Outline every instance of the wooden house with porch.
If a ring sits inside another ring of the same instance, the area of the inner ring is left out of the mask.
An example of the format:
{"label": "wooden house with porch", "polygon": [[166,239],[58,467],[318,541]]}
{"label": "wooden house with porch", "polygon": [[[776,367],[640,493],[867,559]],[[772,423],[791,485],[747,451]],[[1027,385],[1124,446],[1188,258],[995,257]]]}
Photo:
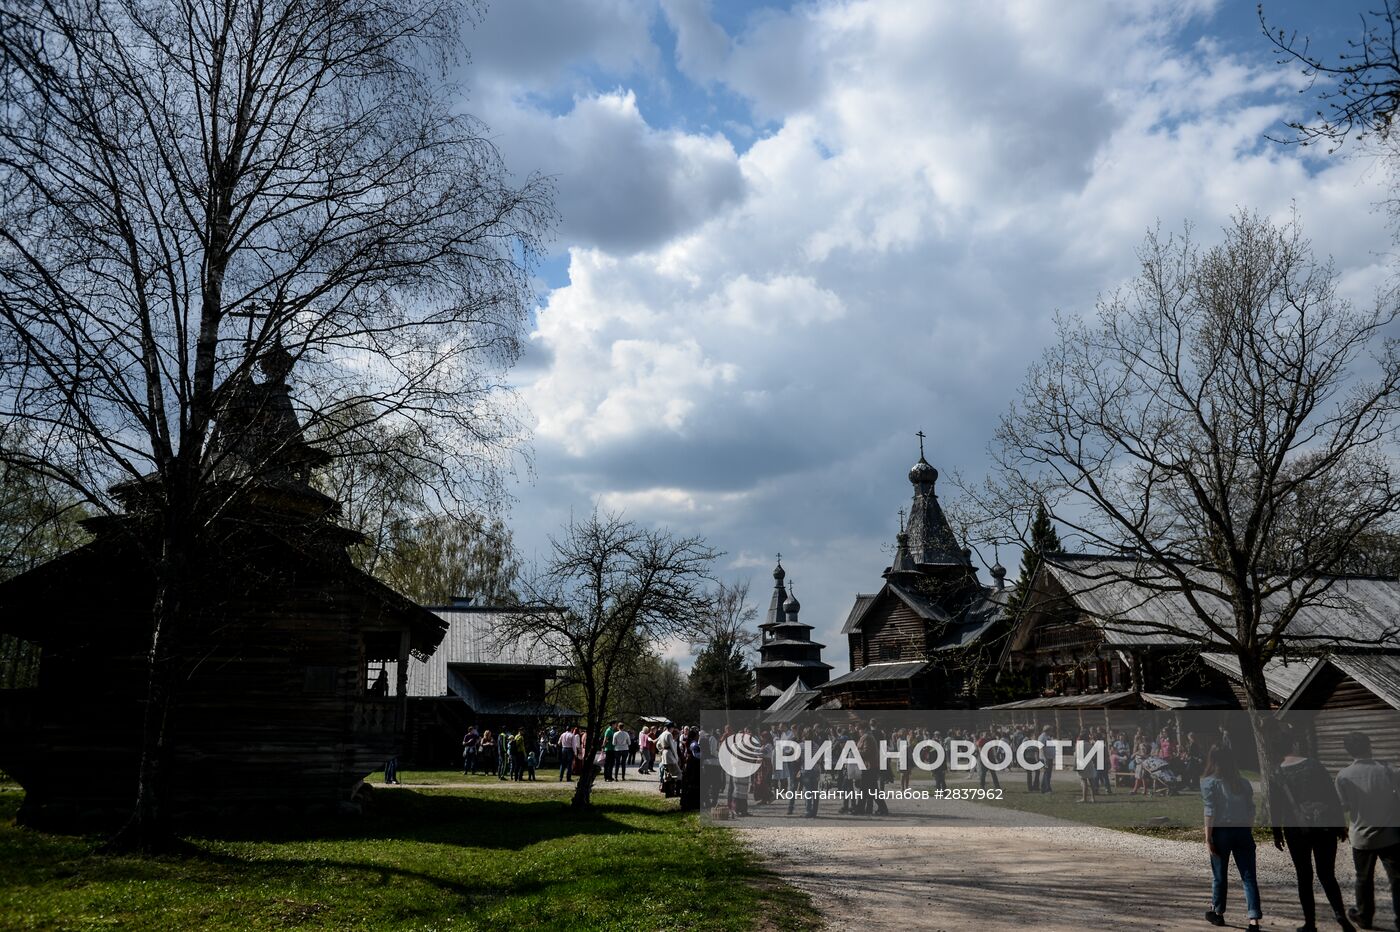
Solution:
{"label": "wooden house with porch", "polygon": [[[265,381],[245,385],[215,434],[221,507],[209,523],[207,557],[190,591],[200,594],[180,630],[168,632],[174,688],[165,727],[165,753],[159,764],[165,813],[175,825],[209,817],[240,818],[352,807],[363,779],[401,751],[406,716],[408,667],[433,653],[449,624],[353,566],[347,549],[359,536],[335,523],[339,505],[311,487],[311,473],[326,458],[305,442],[290,399],[286,356],[264,360]],[[23,690],[0,690],[0,767],[26,788],[21,817],[28,822],[88,829],[109,827],[130,815],[135,797],[148,684],[155,590],[148,498],[161,492],[147,481],[115,489],[125,513],[90,521],[92,542],[0,585],[0,631],[38,646],[38,685]]]}
{"label": "wooden house with porch", "polygon": [[[1139,708],[1144,709],[1243,708],[1238,661],[1229,655],[1201,652],[1199,642],[1180,633],[1207,630],[1176,586],[1175,576],[1162,567],[1129,557],[1064,553],[1046,556],[1034,577],[1025,604],[1001,657],[1002,670],[1026,678],[1031,696],[996,708]],[[1368,577],[1338,578],[1325,603],[1305,607],[1290,625],[1287,654],[1272,659],[1265,669],[1266,686],[1276,706],[1285,704],[1317,670],[1321,654],[1400,654],[1400,642],[1391,633],[1400,611],[1400,581]],[[1215,605],[1222,623],[1229,624],[1227,606]]]}

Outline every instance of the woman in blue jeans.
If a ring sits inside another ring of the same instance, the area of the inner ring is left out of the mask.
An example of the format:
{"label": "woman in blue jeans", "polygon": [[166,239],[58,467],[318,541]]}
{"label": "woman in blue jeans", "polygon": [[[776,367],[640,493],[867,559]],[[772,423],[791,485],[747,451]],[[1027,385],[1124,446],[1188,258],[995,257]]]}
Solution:
{"label": "woman in blue jeans", "polygon": [[1204,830],[1212,867],[1212,907],[1204,915],[1212,925],[1223,926],[1227,900],[1229,859],[1234,859],[1244,890],[1249,929],[1258,930],[1262,914],[1256,872],[1256,852],[1252,829],[1254,818],[1253,789],[1249,782],[1242,777],[1230,749],[1217,746],[1210,749],[1201,782],[1201,791],[1204,807]]}

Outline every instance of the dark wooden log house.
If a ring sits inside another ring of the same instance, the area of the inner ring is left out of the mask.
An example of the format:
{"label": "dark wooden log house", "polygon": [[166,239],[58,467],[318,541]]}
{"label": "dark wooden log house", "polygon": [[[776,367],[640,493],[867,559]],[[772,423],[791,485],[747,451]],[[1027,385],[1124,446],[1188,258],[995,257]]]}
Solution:
{"label": "dark wooden log house", "polygon": [[[215,442],[227,445],[220,479],[236,489],[210,527],[209,573],[197,581],[200,602],[184,630],[170,633],[180,665],[167,726],[169,752],[163,764],[167,811],[177,825],[196,818],[286,814],[351,807],[361,781],[400,751],[406,715],[409,658],[428,656],[439,643],[448,624],[352,566],[347,548],[359,537],[336,524],[337,503],[312,488],[309,476],[325,457],[304,442],[287,387],[288,363],[274,357],[264,382],[248,384],[236,407]],[[0,692],[0,765],[27,790],[22,817],[29,822],[89,829],[109,826],[129,814],[134,800],[147,685],[154,591],[145,500],[159,490],[137,482],[115,490],[126,513],[89,522],[91,543],[0,585],[0,631],[39,646],[38,686]]]}

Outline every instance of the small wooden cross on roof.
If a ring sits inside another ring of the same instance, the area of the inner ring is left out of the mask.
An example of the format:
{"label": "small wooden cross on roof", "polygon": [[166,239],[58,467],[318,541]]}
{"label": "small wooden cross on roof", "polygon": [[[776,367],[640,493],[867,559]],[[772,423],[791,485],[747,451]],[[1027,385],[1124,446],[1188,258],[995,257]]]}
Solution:
{"label": "small wooden cross on roof", "polygon": [[915,434],[919,439],[920,458],[923,459],[925,454],[924,447],[924,440],[926,436],[922,430],[920,430]]}

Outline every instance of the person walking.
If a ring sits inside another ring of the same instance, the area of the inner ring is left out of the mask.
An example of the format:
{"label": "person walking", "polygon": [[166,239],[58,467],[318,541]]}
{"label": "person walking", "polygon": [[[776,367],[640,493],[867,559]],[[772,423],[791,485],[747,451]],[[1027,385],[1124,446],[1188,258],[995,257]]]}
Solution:
{"label": "person walking", "polygon": [[1212,906],[1204,915],[1212,925],[1223,926],[1227,902],[1229,860],[1233,858],[1243,886],[1249,930],[1258,930],[1262,912],[1256,869],[1256,849],[1252,831],[1254,815],[1253,787],[1242,777],[1230,749],[1215,747],[1210,751],[1201,785],[1201,793],[1204,806],[1204,832],[1212,869]]}
{"label": "person walking", "polygon": [[1361,928],[1371,929],[1374,915],[1374,873],[1377,860],[1383,865],[1390,885],[1393,906],[1396,916],[1400,918],[1400,783],[1389,766],[1373,759],[1370,737],[1359,732],[1346,735],[1342,744],[1354,761],[1338,773],[1334,783],[1342,805],[1350,816],[1350,838],[1356,875],[1355,886],[1356,905],[1347,914]]}
{"label": "person walking", "polygon": [[820,786],[822,771],[817,760],[813,760],[800,772],[800,784],[805,796],[804,818],[814,818],[818,816],[820,793]]}
{"label": "person walking", "polygon": [[652,772],[652,756],[653,742],[649,728],[643,726],[638,729],[637,743],[640,753],[641,761],[637,773],[642,774],[648,774]]}
{"label": "person walking", "polygon": [[1039,793],[1052,793],[1052,776],[1058,762],[1057,747],[1051,744],[1054,739],[1054,727],[1048,724],[1043,729],[1038,739],[1041,746],[1040,751],[1040,759],[1043,765],[1039,773]]}
{"label": "person walking", "polygon": [[936,764],[932,771],[932,775],[935,792],[945,792],[947,788],[946,778],[948,767],[949,741],[939,732],[935,730],[932,740],[938,744],[941,751],[934,759]]}
{"label": "person walking", "polygon": [[993,736],[983,734],[976,739],[977,756],[977,770],[979,774],[979,789],[985,790],[987,778],[990,774],[994,788],[1000,790],[1000,785],[995,766],[1000,763],[1000,759],[992,760],[992,756],[999,752],[999,747],[994,746],[990,751],[986,746],[989,742],[993,740]]}
{"label": "person walking", "polygon": [[1298,932],[1314,932],[1316,925],[1314,871],[1332,909],[1334,918],[1345,932],[1354,932],[1354,927],[1347,917],[1340,887],[1335,874],[1335,862],[1338,839],[1345,836],[1343,809],[1333,781],[1321,762],[1307,756],[1304,743],[1295,735],[1287,744],[1287,751],[1274,771],[1274,784],[1279,792],[1272,794],[1273,839],[1276,849],[1287,849],[1295,869],[1299,899],[1305,921]]}
{"label": "person walking", "polygon": [[1017,745],[1018,749],[1018,758],[1025,767],[1026,784],[1028,793],[1038,793],[1040,788],[1040,768],[1035,766],[1040,761],[1039,748],[1037,742],[1031,738],[1023,735]]}
{"label": "person walking", "polygon": [[1081,786],[1081,796],[1077,802],[1084,803],[1097,803],[1097,780],[1098,771],[1096,759],[1092,753],[1093,741],[1088,733],[1082,732],[1078,739],[1076,759]]}

